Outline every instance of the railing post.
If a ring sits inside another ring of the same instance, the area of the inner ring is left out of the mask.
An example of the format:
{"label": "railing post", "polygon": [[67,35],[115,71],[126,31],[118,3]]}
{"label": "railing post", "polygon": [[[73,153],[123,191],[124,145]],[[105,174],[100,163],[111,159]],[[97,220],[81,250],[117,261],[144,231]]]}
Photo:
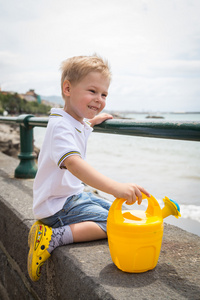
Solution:
{"label": "railing post", "polygon": [[20,160],[20,162],[18,166],[15,170],[15,177],[18,178],[34,178],[36,174],[37,170],[37,166],[35,160],[36,157],[33,152],[33,126],[29,126],[28,122],[29,118],[34,116],[29,114],[30,115],[20,115],[17,119],[17,123],[21,124],[20,125],[20,153],[18,156]]}

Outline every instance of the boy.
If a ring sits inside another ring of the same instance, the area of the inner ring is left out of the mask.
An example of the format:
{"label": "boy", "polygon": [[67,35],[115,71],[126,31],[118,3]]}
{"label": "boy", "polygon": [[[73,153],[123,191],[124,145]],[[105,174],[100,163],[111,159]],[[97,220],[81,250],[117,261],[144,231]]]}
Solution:
{"label": "boy", "polygon": [[[75,242],[82,242],[106,238],[106,223],[110,204],[106,201],[96,197],[91,193],[83,192],[84,187],[82,182],[104,192],[111,194],[117,198],[122,198],[126,199],[128,204],[132,204],[137,200],[140,205],[142,198],[141,191],[150,197],[149,193],[143,188],[135,184],[129,183],[119,183],[101,174],[90,166],[85,160],[87,140],[92,130],[93,126],[102,122],[107,119],[113,116],[106,114],[97,115],[105,108],[106,99],[111,78],[111,74],[107,63],[97,56],[81,56],[68,59],[62,65],[62,74],[61,83],[62,95],[65,102],[64,109],[52,109],[48,124],[44,141],[40,153],[38,163],[38,171],[34,183],[33,190],[34,196],[33,205],[33,209],[35,217],[38,221],[32,227],[29,234],[29,241],[28,270],[30,278],[35,282],[39,279],[42,264],[49,258],[51,253],[57,246],[69,244]],[[91,124],[83,120],[88,118]]]}

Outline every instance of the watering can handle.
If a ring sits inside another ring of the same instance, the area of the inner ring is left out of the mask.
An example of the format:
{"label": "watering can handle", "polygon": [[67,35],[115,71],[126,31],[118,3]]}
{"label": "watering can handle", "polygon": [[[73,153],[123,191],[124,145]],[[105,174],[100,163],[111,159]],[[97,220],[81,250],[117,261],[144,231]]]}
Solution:
{"label": "watering can handle", "polygon": [[162,212],[159,204],[157,200],[151,195],[149,196],[151,197],[148,197],[144,194],[142,192],[142,199],[147,199],[148,201],[148,206],[146,212],[147,213],[153,216],[163,217],[162,216]]}
{"label": "watering can handle", "polygon": [[[119,222],[122,222],[124,218],[123,219],[122,211],[122,207],[123,203],[127,200],[121,198],[117,198],[113,203],[110,208],[109,213],[109,218],[113,218],[115,220],[119,220]],[[142,199],[147,199],[148,201],[148,206],[146,212],[147,213],[153,216],[157,216],[162,218],[162,212],[158,202],[157,201],[152,195],[149,197],[142,193]]]}

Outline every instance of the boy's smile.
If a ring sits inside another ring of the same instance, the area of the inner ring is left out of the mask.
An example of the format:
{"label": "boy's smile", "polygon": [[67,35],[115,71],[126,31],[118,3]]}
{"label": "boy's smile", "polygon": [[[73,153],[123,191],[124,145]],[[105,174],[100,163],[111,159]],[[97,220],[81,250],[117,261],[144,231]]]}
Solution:
{"label": "boy's smile", "polygon": [[98,113],[102,111],[105,106],[106,102],[106,98],[108,94],[108,90],[110,82],[109,79],[105,78],[101,73],[97,72],[89,72],[79,83],[71,84],[68,80],[64,81],[63,86],[63,92],[65,96],[65,105],[64,110],[78,121],[82,122],[84,118],[91,119],[95,117]]}

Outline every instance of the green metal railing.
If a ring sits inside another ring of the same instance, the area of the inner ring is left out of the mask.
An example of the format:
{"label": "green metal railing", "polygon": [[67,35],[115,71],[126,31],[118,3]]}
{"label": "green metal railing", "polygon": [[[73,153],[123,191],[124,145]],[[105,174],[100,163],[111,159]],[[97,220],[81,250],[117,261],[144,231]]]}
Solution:
{"label": "green metal railing", "polygon": [[[174,139],[193,141],[200,141],[200,122],[170,122],[162,120],[163,121],[136,121],[123,119],[111,119],[113,120],[108,120],[94,127],[95,132],[118,134],[146,137]],[[21,115],[17,117],[0,117],[0,123],[9,124],[19,124],[20,128],[20,152],[19,156],[20,162],[18,166],[15,171],[15,178],[34,178],[37,171],[37,166],[35,160],[35,156],[33,153],[34,146],[33,143],[33,128],[36,126],[42,127],[46,127],[48,122],[48,117],[37,117],[30,115]]]}

